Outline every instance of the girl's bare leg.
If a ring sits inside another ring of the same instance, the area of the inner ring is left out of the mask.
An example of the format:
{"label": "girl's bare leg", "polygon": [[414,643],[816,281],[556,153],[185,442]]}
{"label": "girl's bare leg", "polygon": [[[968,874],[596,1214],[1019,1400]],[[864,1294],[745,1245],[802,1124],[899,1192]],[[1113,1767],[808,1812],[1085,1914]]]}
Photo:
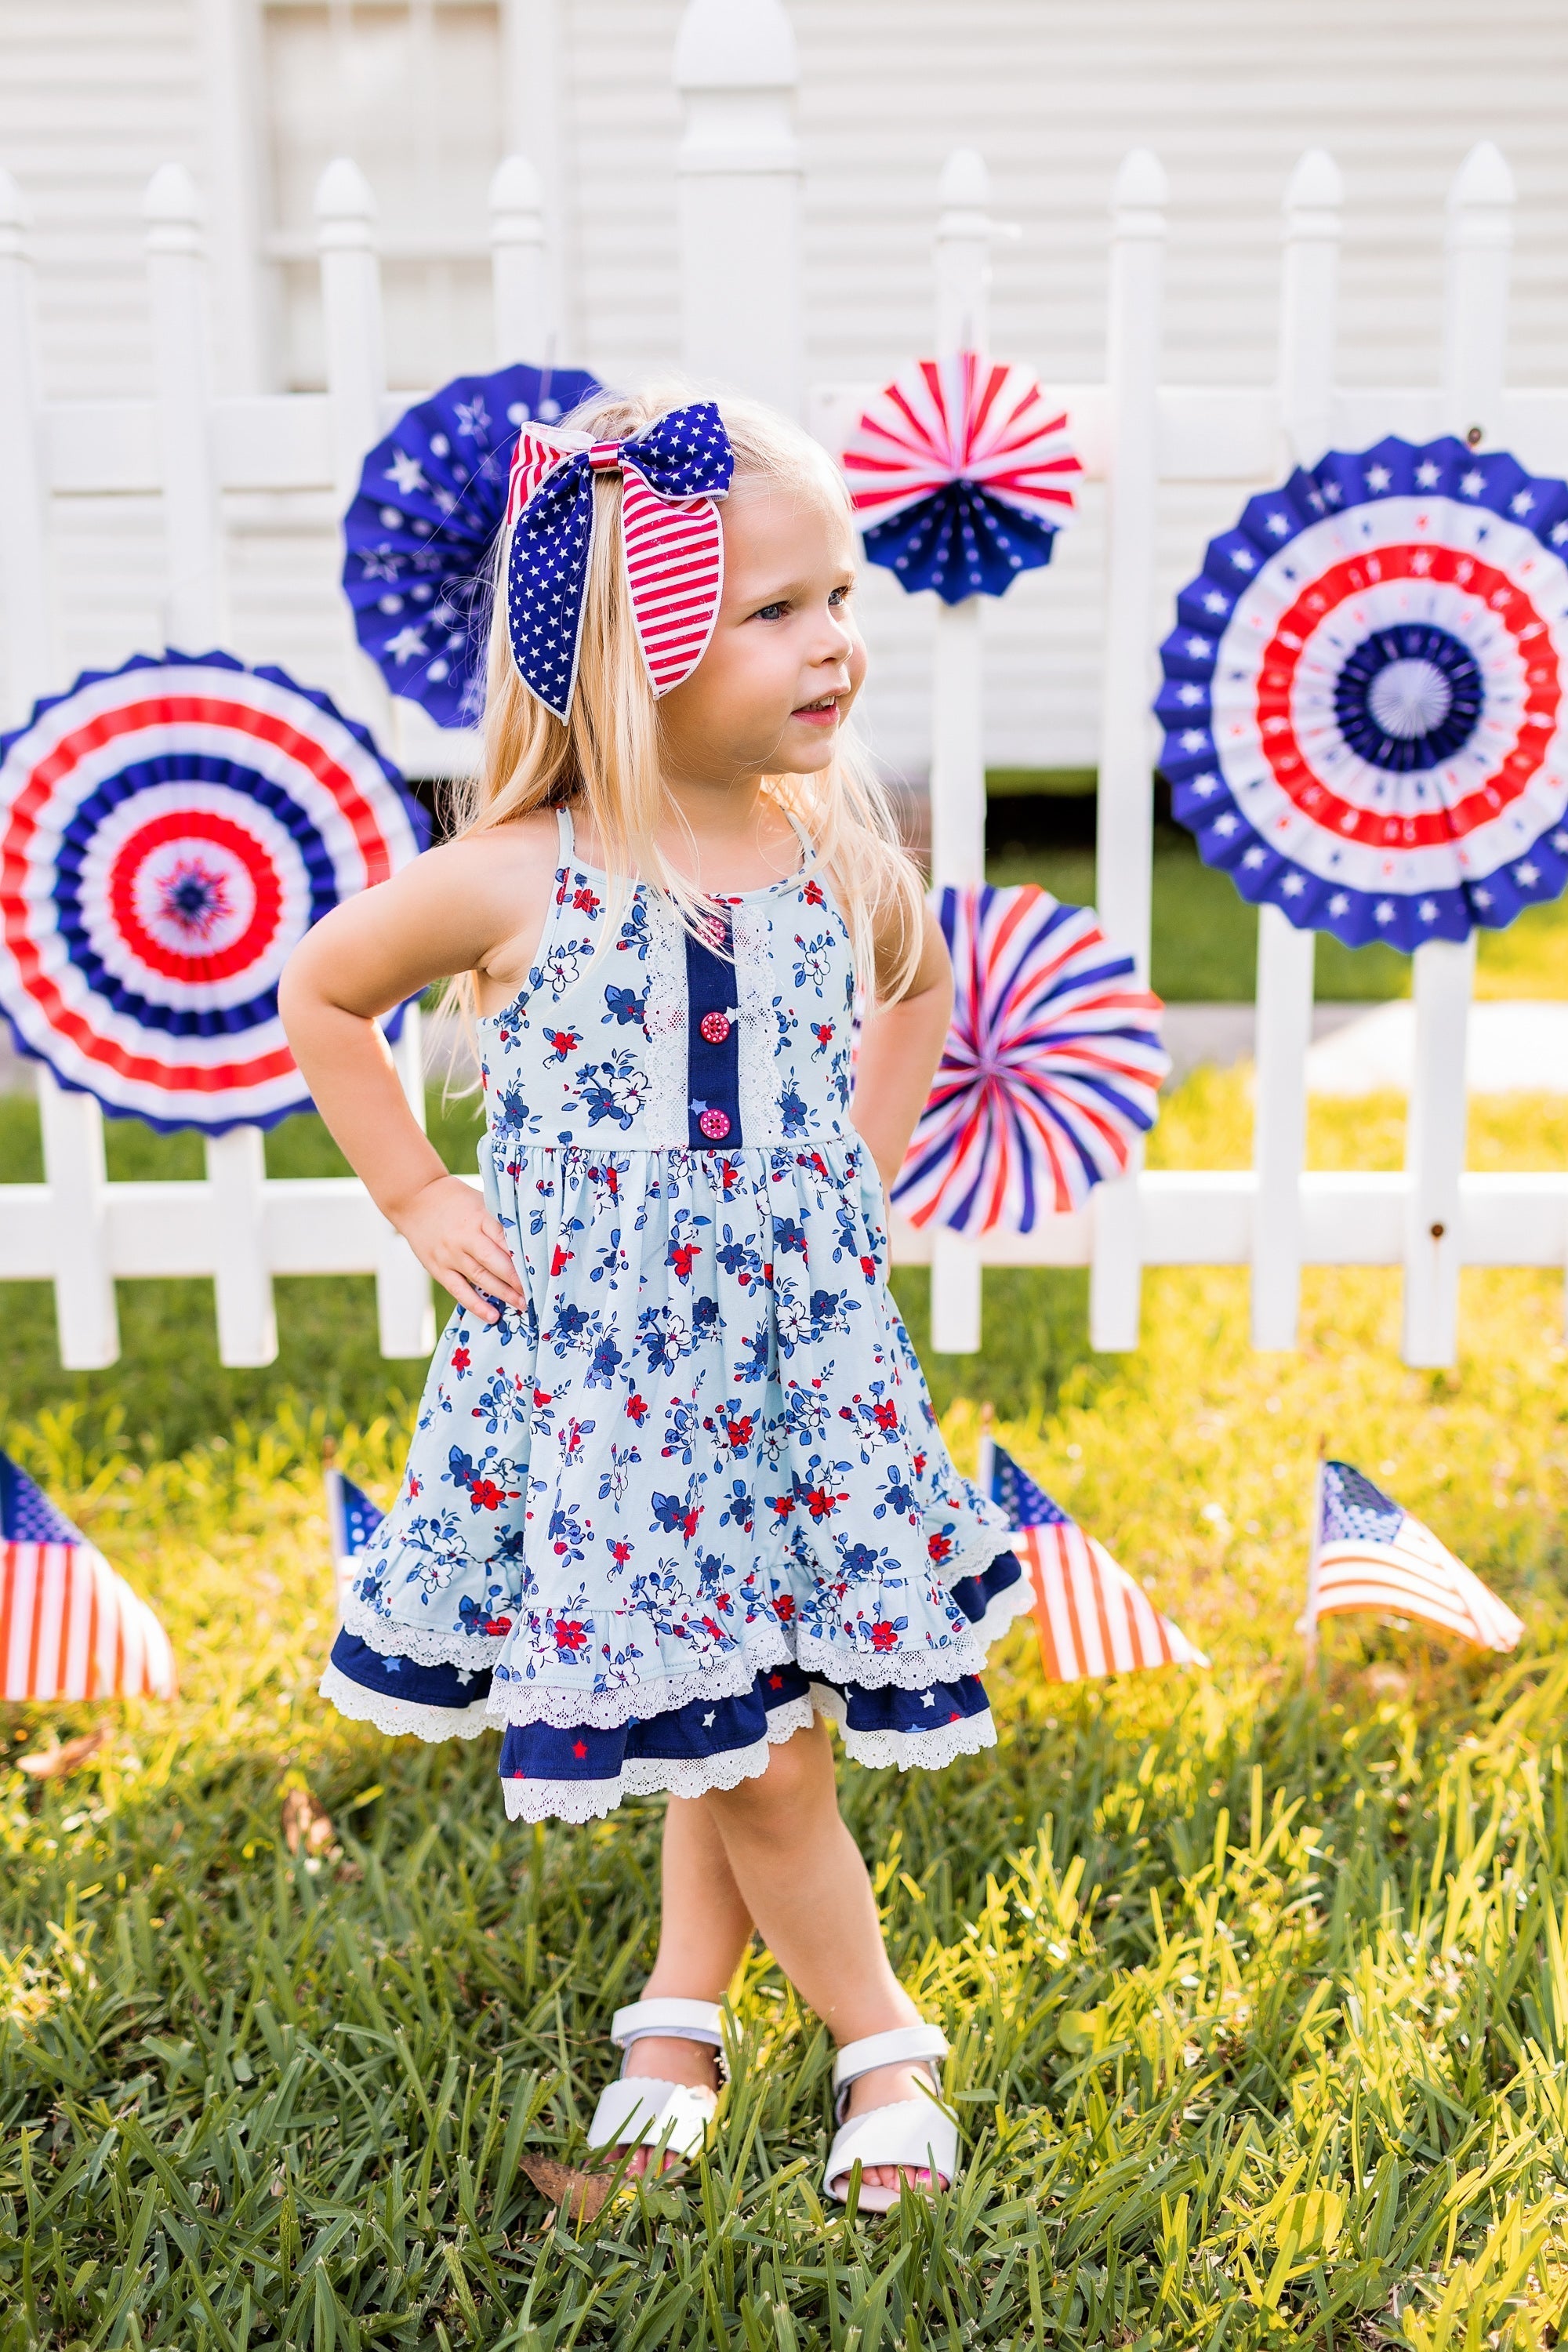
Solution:
{"label": "girl's bare leg", "polygon": [[[659,1942],[654,1968],[644,1989],[644,1998],[669,1997],[720,2001],[752,1934],[752,1923],[731,1871],[719,1829],[704,1801],[671,1797],[668,1800],[661,1865],[662,1904]],[[709,2046],[676,2037],[651,2036],[636,2042],[626,2054],[626,2074],[712,2088],[716,2080],[716,2058]],[[646,2171],[651,2151],[642,2147],[635,2151],[626,2168],[634,2174]]]}
{"label": "girl's bare leg", "polygon": [[[839,2044],[918,2021],[918,2011],[891,1971],[865,1864],[838,1811],[831,1740],[826,1725],[819,1720],[773,1750],[768,1772],[726,1791],[712,1790],[701,1801],[717,1825],[742,1915],[746,1913],[804,2000],[825,2021]],[[921,2095],[930,2080],[916,2068],[891,2066],[875,2070],[852,2085],[848,2109],[854,2114]],[[865,2179],[879,2186],[897,2187],[901,2167],[866,2167]],[[917,2182],[927,2179],[923,2167],[911,2172]]]}

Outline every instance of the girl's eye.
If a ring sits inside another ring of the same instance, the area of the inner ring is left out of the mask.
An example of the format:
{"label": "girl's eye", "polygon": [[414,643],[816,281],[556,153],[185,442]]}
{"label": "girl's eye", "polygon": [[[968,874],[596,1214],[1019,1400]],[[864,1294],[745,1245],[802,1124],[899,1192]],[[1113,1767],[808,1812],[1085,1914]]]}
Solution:
{"label": "girl's eye", "polygon": [[788,604],[783,601],[778,601],[758,609],[752,617],[769,620],[781,618],[788,610]]}
{"label": "girl's eye", "polygon": [[851,584],[845,584],[830,592],[828,602],[830,607],[836,607],[848,599],[852,593]]}

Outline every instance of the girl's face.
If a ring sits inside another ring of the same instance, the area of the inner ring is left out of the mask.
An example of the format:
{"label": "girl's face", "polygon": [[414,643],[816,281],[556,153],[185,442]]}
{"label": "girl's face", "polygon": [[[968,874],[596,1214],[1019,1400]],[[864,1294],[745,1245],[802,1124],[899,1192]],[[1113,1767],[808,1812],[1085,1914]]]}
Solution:
{"label": "girl's face", "polygon": [[712,639],[695,672],[659,703],[668,774],[672,782],[731,783],[744,776],[818,772],[833,759],[837,735],[865,677],[867,656],[851,607],[856,568],[849,517],[825,493],[741,485],[721,507],[726,572],[721,604]]}

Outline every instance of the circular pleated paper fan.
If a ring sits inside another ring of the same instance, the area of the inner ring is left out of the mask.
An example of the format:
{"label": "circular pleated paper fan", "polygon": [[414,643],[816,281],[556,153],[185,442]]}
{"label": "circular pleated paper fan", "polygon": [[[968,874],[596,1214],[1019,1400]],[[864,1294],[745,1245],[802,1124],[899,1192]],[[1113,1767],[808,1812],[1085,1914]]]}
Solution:
{"label": "circular pleated paper fan", "polygon": [[919,361],[876,394],[846,444],[842,458],[868,559],[893,570],[909,591],[931,588],[951,604],[978,593],[999,597],[1023,571],[1048,563],[1056,533],[1074,511],[1073,478],[1082,470],[1070,447],[1066,414],[1054,411],[1029,371],[963,352],[945,359]]}
{"label": "circular pleated paper fan", "polygon": [[1432,939],[1462,940],[1477,926],[1504,928],[1525,906],[1559,896],[1568,880],[1568,740],[1564,734],[1568,608],[1568,484],[1532,477],[1509,454],[1480,455],[1452,436],[1417,446],[1393,436],[1359,454],[1334,453],[1247,505],[1237,527],[1210,542],[1202,573],[1182,592],[1156,708],[1166,733],[1162,759],[1177,819],[1195,834],[1205,862],[1227,870],[1245,898],[1279,905],[1297,927],[1328,930],[1352,946],[1378,939],[1406,952]]}
{"label": "circular pleated paper fan", "polygon": [[520,362],[486,376],[461,376],[411,408],[365,457],[358,491],[344,520],[346,553],[342,577],[361,645],[377,664],[393,692],[419,703],[444,728],[477,723],[483,705],[486,622],[494,546],[504,521],[510,468],[520,429],[526,423],[555,424],[601,386],[581,370],[542,371]]}
{"label": "circular pleated paper fan", "polygon": [[966,1235],[998,1228],[1026,1234],[1046,1215],[1079,1208],[1096,1183],[1126,1171],[1135,1139],[1155,1123],[1158,1089],[1171,1065],[1160,1041],[1161,999],[1137,985],[1132,961],[1109,945],[1091,909],[1065,905],[1039,887],[944,888],[933,897],[954,969],[955,1007],[943,1055],[891,1198],[917,1227],[936,1222]]}
{"label": "circular pleated paper fan", "polygon": [[67,694],[39,702],[26,727],[0,741],[0,1005],[23,1053],[47,1063],[66,1087],[92,1093],[110,1114],[216,1134],[240,1123],[270,1125],[310,1102],[279,1021],[277,988],[284,961],[307,928],[332,907],[406,865],[427,843],[426,819],[363,727],[341,715],[328,698],[270,668],[252,670],[227,655],[137,656],[113,674],[86,673]]}

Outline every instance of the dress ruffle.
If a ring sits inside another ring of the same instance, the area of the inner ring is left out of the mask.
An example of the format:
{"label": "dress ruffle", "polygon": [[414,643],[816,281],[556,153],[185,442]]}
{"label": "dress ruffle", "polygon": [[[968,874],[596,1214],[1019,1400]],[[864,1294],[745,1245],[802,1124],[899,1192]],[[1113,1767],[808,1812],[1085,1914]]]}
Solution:
{"label": "dress ruffle", "polygon": [[[514,1819],[581,1822],[606,1815],[625,1796],[665,1792],[689,1797],[732,1786],[766,1769],[769,1749],[820,1715],[839,1726],[847,1757],[867,1766],[933,1769],[994,1743],[994,1729],[983,1685],[972,1672],[908,1688],[889,1681],[830,1682],[786,1654],[753,1670],[743,1684],[729,1669],[705,1678],[702,1689],[641,1717],[563,1723],[543,1717],[510,1724],[488,1672],[388,1657],[344,1627],[340,1630],[321,1689],[344,1714],[427,1740],[473,1737],[484,1727],[503,1730],[500,1771],[508,1814]],[[1013,1619],[1031,1605],[1030,1582],[1010,1551],[951,1588],[979,1658]]]}

